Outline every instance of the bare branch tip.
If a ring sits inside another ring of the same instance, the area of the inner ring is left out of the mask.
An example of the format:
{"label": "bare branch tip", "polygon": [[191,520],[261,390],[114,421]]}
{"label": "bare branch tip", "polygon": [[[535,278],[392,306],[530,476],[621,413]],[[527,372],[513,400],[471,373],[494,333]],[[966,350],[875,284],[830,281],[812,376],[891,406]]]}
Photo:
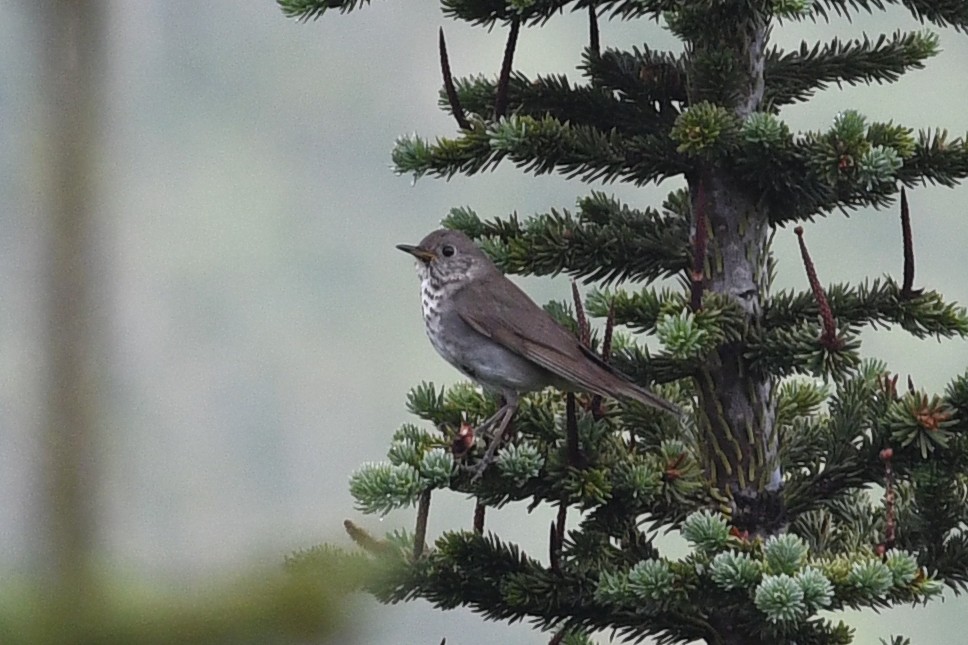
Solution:
{"label": "bare branch tip", "polygon": [[496,92],[494,108],[494,116],[496,120],[506,116],[508,105],[508,97],[511,71],[513,64],[513,59],[520,27],[520,19],[515,16],[510,25],[510,29],[506,45],[500,74]]}
{"label": "bare branch tip", "polygon": [[448,56],[443,28],[440,26],[438,39],[440,62],[445,91],[454,117],[459,127],[464,130],[470,130],[471,126],[462,107],[453,78]]}

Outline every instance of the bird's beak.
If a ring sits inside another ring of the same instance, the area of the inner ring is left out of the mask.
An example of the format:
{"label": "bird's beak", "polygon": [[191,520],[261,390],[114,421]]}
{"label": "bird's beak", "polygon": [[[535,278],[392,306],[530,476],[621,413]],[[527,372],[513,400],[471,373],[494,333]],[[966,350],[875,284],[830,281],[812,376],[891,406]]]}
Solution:
{"label": "bird's beak", "polygon": [[418,246],[403,244],[398,244],[396,248],[412,255],[426,264],[437,257],[436,254],[431,251],[425,249]]}

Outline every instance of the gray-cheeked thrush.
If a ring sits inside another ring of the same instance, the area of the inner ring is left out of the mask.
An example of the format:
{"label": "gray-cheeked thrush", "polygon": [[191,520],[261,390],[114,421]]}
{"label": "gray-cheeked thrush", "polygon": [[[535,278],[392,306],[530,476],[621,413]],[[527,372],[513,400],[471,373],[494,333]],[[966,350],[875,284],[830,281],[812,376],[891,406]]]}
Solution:
{"label": "gray-cheeked thrush", "polygon": [[634,400],[678,416],[682,413],[677,407],[634,383],[605,363],[505,276],[490,259],[469,237],[458,231],[440,229],[429,234],[416,246],[401,244],[396,247],[414,256],[421,283],[421,303],[427,334],[436,351],[461,372],[487,389],[502,395],[506,404],[479,427],[481,431],[499,423],[480,465],[479,476],[491,460],[518,406],[520,394],[553,386],[565,390],[576,390],[613,398]]}

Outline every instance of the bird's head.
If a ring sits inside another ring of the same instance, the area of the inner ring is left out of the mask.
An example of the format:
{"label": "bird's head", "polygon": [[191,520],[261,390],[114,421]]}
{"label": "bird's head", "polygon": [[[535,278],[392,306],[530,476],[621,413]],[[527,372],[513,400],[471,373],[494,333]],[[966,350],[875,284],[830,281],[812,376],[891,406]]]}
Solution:
{"label": "bird's head", "polygon": [[429,233],[417,246],[401,244],[395,248],[413,255],[417,260],[417,271],[422,279],[429,278],[437,282],[444,283],[474,278],[487,272],[497,270],[493,263],[469,237],[459,231],[440,229]]}

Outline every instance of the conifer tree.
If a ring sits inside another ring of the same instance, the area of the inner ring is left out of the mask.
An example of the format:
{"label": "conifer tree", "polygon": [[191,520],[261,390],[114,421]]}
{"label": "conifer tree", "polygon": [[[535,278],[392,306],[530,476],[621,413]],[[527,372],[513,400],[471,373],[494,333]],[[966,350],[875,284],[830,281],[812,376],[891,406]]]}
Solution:
{"label": "conifer tree", "polygon": [[[408,408],[421,421],[396,431],[385,463],[361,467],[350,489],[363,513],[417,506],[416,532],[376,539],[346,524],[380,575],[368,588],[384,602],[422,597],[443,608],[468,606],[489,619],[532,621],[556,643],[587,643],[596,630],[610,630],[633,642],[652,636],[660,643],[774,644],[851,643],[852,628],[817,612],[925,601],[949,587],[961,593],[968,582],[968,460],[968,373],[953,380],[943,393],[927,393],[891,373],[885,361],[861,357],[858,333],[864,326],[888,326],[923,338],[968,336],[966,311],[914,283],[913,226],[905,191],[927,182],[951,187],[968,175],[967,143],[940,130],[920,132],[845,110],[823,131],[795,132],[780,118],[781,107],[804,101],[831,83],[891,83],[938,52],[938,37],[929,30],[810,44],[785,52],[770,44],[771,26],[807,20],[838,20],[899,3],[921,24],[968,29],[968,2],[950,0],[442,0],[443,15],[507,34],[505,58],[494,76],[453,77],[442,31],[439,44],[443,83],[440,105],[454,117],[457,131],[446,137],[401,137],[391,155],[397,171],[421,176],[473,175],[507,161],[533,174],[557,172],[579,181],[619,181],[637,186],[683,176],[689,188],[673,191],[658,209],[628,205],[597,191],[580,198],[574,211],[555,210],[529,218],[482,218],[469,209],[454,209],[443,222],[472,236],[509,274],[565,274],[596,286],[584,301],[548,304],[547,309],[615,367],[690,411],[685,423],[647,408],[549,390],[527,397],[515,417],[513,436],[479,482],[466,471],[484,451],[473,427],[498,405],[469,384],[442,389],[424,383],[410,391]],[[798,223],[839,211],[897,207],[904,231],[903,275],[825,286],[819,280]],[[515,42],[565,11],[586,12],[590,29],[576,81],[562,75],[528,77],[514,70]],[[485,529],[486,509],[520,500],[557,507],[547,554],[528,554]],[[657,20],[684,43],[683,53],[612,49],[600,40],[598,22],[604,20]],[[473,520],[425,544],[431,494],[437,490],[458,491],[477,499]],[[804,269],[803,291],[773,291],[772,235],[798,234]],[[306,20],[362,7],[362,0],[277,0],[287,15]],[[676,530],[692,545],[688,557],[669,559],[652,543],[657,531]],[[654,352],[619,327],[658,339],[661,349]],[[587,314],[606,319],[602,337],[590,331]],[[680,288],[653,289],[656,280],[678,276]],[[294,558],[293,565],[312,566],[312,552]]]}

